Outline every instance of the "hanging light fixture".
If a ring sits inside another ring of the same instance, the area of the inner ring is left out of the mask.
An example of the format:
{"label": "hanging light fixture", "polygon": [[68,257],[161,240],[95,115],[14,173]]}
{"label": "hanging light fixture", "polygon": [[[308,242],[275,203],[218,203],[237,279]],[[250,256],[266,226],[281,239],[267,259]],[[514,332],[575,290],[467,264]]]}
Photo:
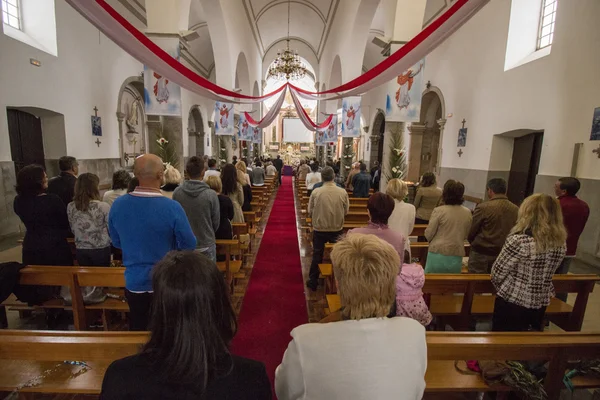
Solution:
{"label": "hanging light fixture", "polygon": [[290,50],[290,0],[288,0],[288,25],[286,49],[278,51],[276,58],[269,68],[267,76],[267,79],[272,78],[282,81],[298,80],[303,78],[307,74],[308,70],[298,55],[297,51],[293,50]]}

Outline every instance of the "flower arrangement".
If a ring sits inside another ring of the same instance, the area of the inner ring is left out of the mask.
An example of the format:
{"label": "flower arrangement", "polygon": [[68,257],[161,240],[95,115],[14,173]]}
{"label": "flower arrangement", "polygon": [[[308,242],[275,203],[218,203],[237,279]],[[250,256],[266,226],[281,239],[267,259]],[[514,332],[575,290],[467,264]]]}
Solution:
{"label": "flower arrangement", "polygon": [[226,142],[226,137],[224,136],[220,136],[218,137],[219,143],[219,155],[218,157],[221,165],[223,165],[227,163],[228,157],[228,152]]}
{"label": "flower arrangement", "polygon": [[156,142],[158,145],[155,154],[160,157],[163,161],[163,163],[168,164],[172,166],[176,169],[180,168],[179,167],[179,156],[171,139],[171,132],[161,129],[161,132],[157,132],[157,137]]}
{"label": "flower arrangement", "polygon": [[401,179],[405,176],[406,170],[406,152],[404,146],[403,129],[390,130],[390,153],[389,157],[388,168],[384,168],[386,178],[389,180],[397,178]]}
{"label": "flower arrangement", "polygon": [[343,176],[347,176],[347,172],[351,169],[352,161],[354,156],[353,149],[353,138],[343,138],[343,152],[341,158],[342,163],[345,172]]}

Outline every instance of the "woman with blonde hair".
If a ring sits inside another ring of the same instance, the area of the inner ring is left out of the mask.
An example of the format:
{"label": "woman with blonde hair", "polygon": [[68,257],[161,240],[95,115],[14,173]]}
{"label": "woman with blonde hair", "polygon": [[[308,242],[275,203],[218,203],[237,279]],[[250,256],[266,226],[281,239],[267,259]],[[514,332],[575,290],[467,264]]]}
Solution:
{"label": "woman with blonde hair", "polygon": [[237,172],[237,179],[243,190],[244,200],[242,206],[242,211],[252,211],[251,200],[252,202],[252,193],[251,182],[247,169],[246,163],[242,159],[235,164]]}
{"label": "woman with blonde hair", "polygon": [[111,259],[111,242],[108,230],[108,216],[110,209],[110,204],[100,201],[99,184],[99,177],[89,172],[79,175],[76,181],[73,201],[67,205],[67,213],[71,228],[75,238],[76,256],[79,265],[86,266],[109,266]]}
{"label": "woman with blonde hair", "polygon": [[[221,173],[222,189],[222,194],[230,198],[234,207],[234,217],[232,222],[237,223],[244,223],[245,219],[243,213],[242,206],[244,202],[244,194],[242,186],[237,177],[238,176],[235,165],[227,164],[223,168]],[[236,166],[241,163],[239,160]]]}
{"label": "woman with blonde hair", "polygon": [[311,398],[328,399],[384,399],[413,400],[422,398],[425,386],[426,354],[425,328],[416,321],[408,318],[386,318],[395,299],[395,282],[401,258],[392,246],[373,235],[353,234],[340,241],[334,246],[331,257],[341,300],[341,321],[319,324],[307,324],[296,328],[291,332],[292,339],[276,372],[275,379],[275,388],[278,399],[283,400]]}
{"label": "woman with blonde hair", "polygon": [[222,194],[222,182],[220,177],[212,175],[205,180],[209,187],[217,193],[219,202],[220,216],[220,222],[219,227],[215,233],[215,239],[232,239],[233,235],[231,221],[234,217],[234,207],[230,198]]}
{"label": "woman with blonde hair", "polygon": [[237,171],[238,180],[239,182],[242,186],[247,185],[251,185],[251,181],[248,173],[247,172],[247,167],[245,162],[243,161],[238,161],[235,165],[235,167]]}
{"label": "woman with blonde hair", "polygon": [[554,294],[554,288],[552,284],[552,277],[564,258],[566,250],[566,234],[560,205],[557,200],[546,194],[534,194],[525,199],[519,208],[518,219],[491,270],[491,280],[497,292],[493,317],[493,331],[526,331],[532,328],[539,331],[543,330],[543,321],[546,308]]}
{"label": "woman with blonde hair", "polygon": [[175,168],[171,164],[167,164],[165,170],[164,174],[165,184],[161,188],[162,193],[165,197],[172,198],[174,190],[181,184],[182,178],[181,173]]}
{"label": "woman with blonde hair", "polygon": [[401,234],[405,239],[405,249],[410,256],[410,241],[408,240],[409,236],[413,230],[415,223],[415,217],[416,211],[415,206],[404,201],[404,200],[408,194],[408,185],[400,179],[393,179],[388,181],[386,193],[394,199],[394,209],[388,221],[388,225],[390,229]]}

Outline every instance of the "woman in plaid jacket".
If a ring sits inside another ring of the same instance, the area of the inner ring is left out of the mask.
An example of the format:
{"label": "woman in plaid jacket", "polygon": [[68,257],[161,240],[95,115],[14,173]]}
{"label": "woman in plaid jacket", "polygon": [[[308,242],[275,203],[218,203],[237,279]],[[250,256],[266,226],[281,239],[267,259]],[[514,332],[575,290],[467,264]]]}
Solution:
{"label": "woman in plaid jacket", "polygon": [[491,280],[497,292],[493,318],[493,331],[513,331],[542,330],[545,310],[554,294],[552,278],[565,255],[566,232],[564,227],[561,209],[557,200],[545,194],[535,194],[525,199],[520,207],[517,222],[507,239],[491,271]]}

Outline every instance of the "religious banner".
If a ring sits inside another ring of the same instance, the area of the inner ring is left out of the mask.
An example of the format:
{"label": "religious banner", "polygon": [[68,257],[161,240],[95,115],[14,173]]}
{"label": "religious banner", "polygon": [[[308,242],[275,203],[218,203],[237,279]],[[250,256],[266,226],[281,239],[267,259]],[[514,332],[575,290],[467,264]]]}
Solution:
{"label": "religious banner", "polygon": [[422,92],[424,88],[424,72],[425,60],[423,59],[417,64],[405,71],[397,77],[395,83],[389,85],[386,101],[386,120],[396,122],[417,122],[420,120],[421,98]]}
{"label": "religious banner", "polygon": [[361,136],[360,129],[360,122],[361,114],[360,110],[361,106],[361,97],[349,97],[342,100],[342,137],[348,137],[357,138]]}
{"label": "religious banner", "polygon": [[255,127],[253,128],[252,129],[253,133],[252,138],[252,143],[256,144],[260,144],[262,141],[262,128]]}
{"label": "religious banner", "polygon": [[[180,86],[172,82],[164,76],[151,69],[146,64],[144,67],[144,91],[145,115],[181,116],[181,90]],[[179,60],[179,45],[178,43],[172,48],[167,50],[172,57]]]}
{"label": "religious banner", "polygon": [[242,141],[252,141],[253,139],[253,128],[249,123],[245,115],[245,113],[241,113],[239,117],[238,134],[238,139]]}
{"label": "religious banner", "polygon": [[234,116],[233,107],[234,107],[232,103],[216,102],[215,105],[215,113],[214,118],[215,124],[215,135],[225,135],[234,136]]}
{"label": "religious banner", "polygon": [[315,146],[323,146],[330,143],[336,143],[338,138],[337,137],[337,126],[338,124],[337,115],[333,114],[331,117],[328,125],[323,128],[316,129],[315,140]]}

